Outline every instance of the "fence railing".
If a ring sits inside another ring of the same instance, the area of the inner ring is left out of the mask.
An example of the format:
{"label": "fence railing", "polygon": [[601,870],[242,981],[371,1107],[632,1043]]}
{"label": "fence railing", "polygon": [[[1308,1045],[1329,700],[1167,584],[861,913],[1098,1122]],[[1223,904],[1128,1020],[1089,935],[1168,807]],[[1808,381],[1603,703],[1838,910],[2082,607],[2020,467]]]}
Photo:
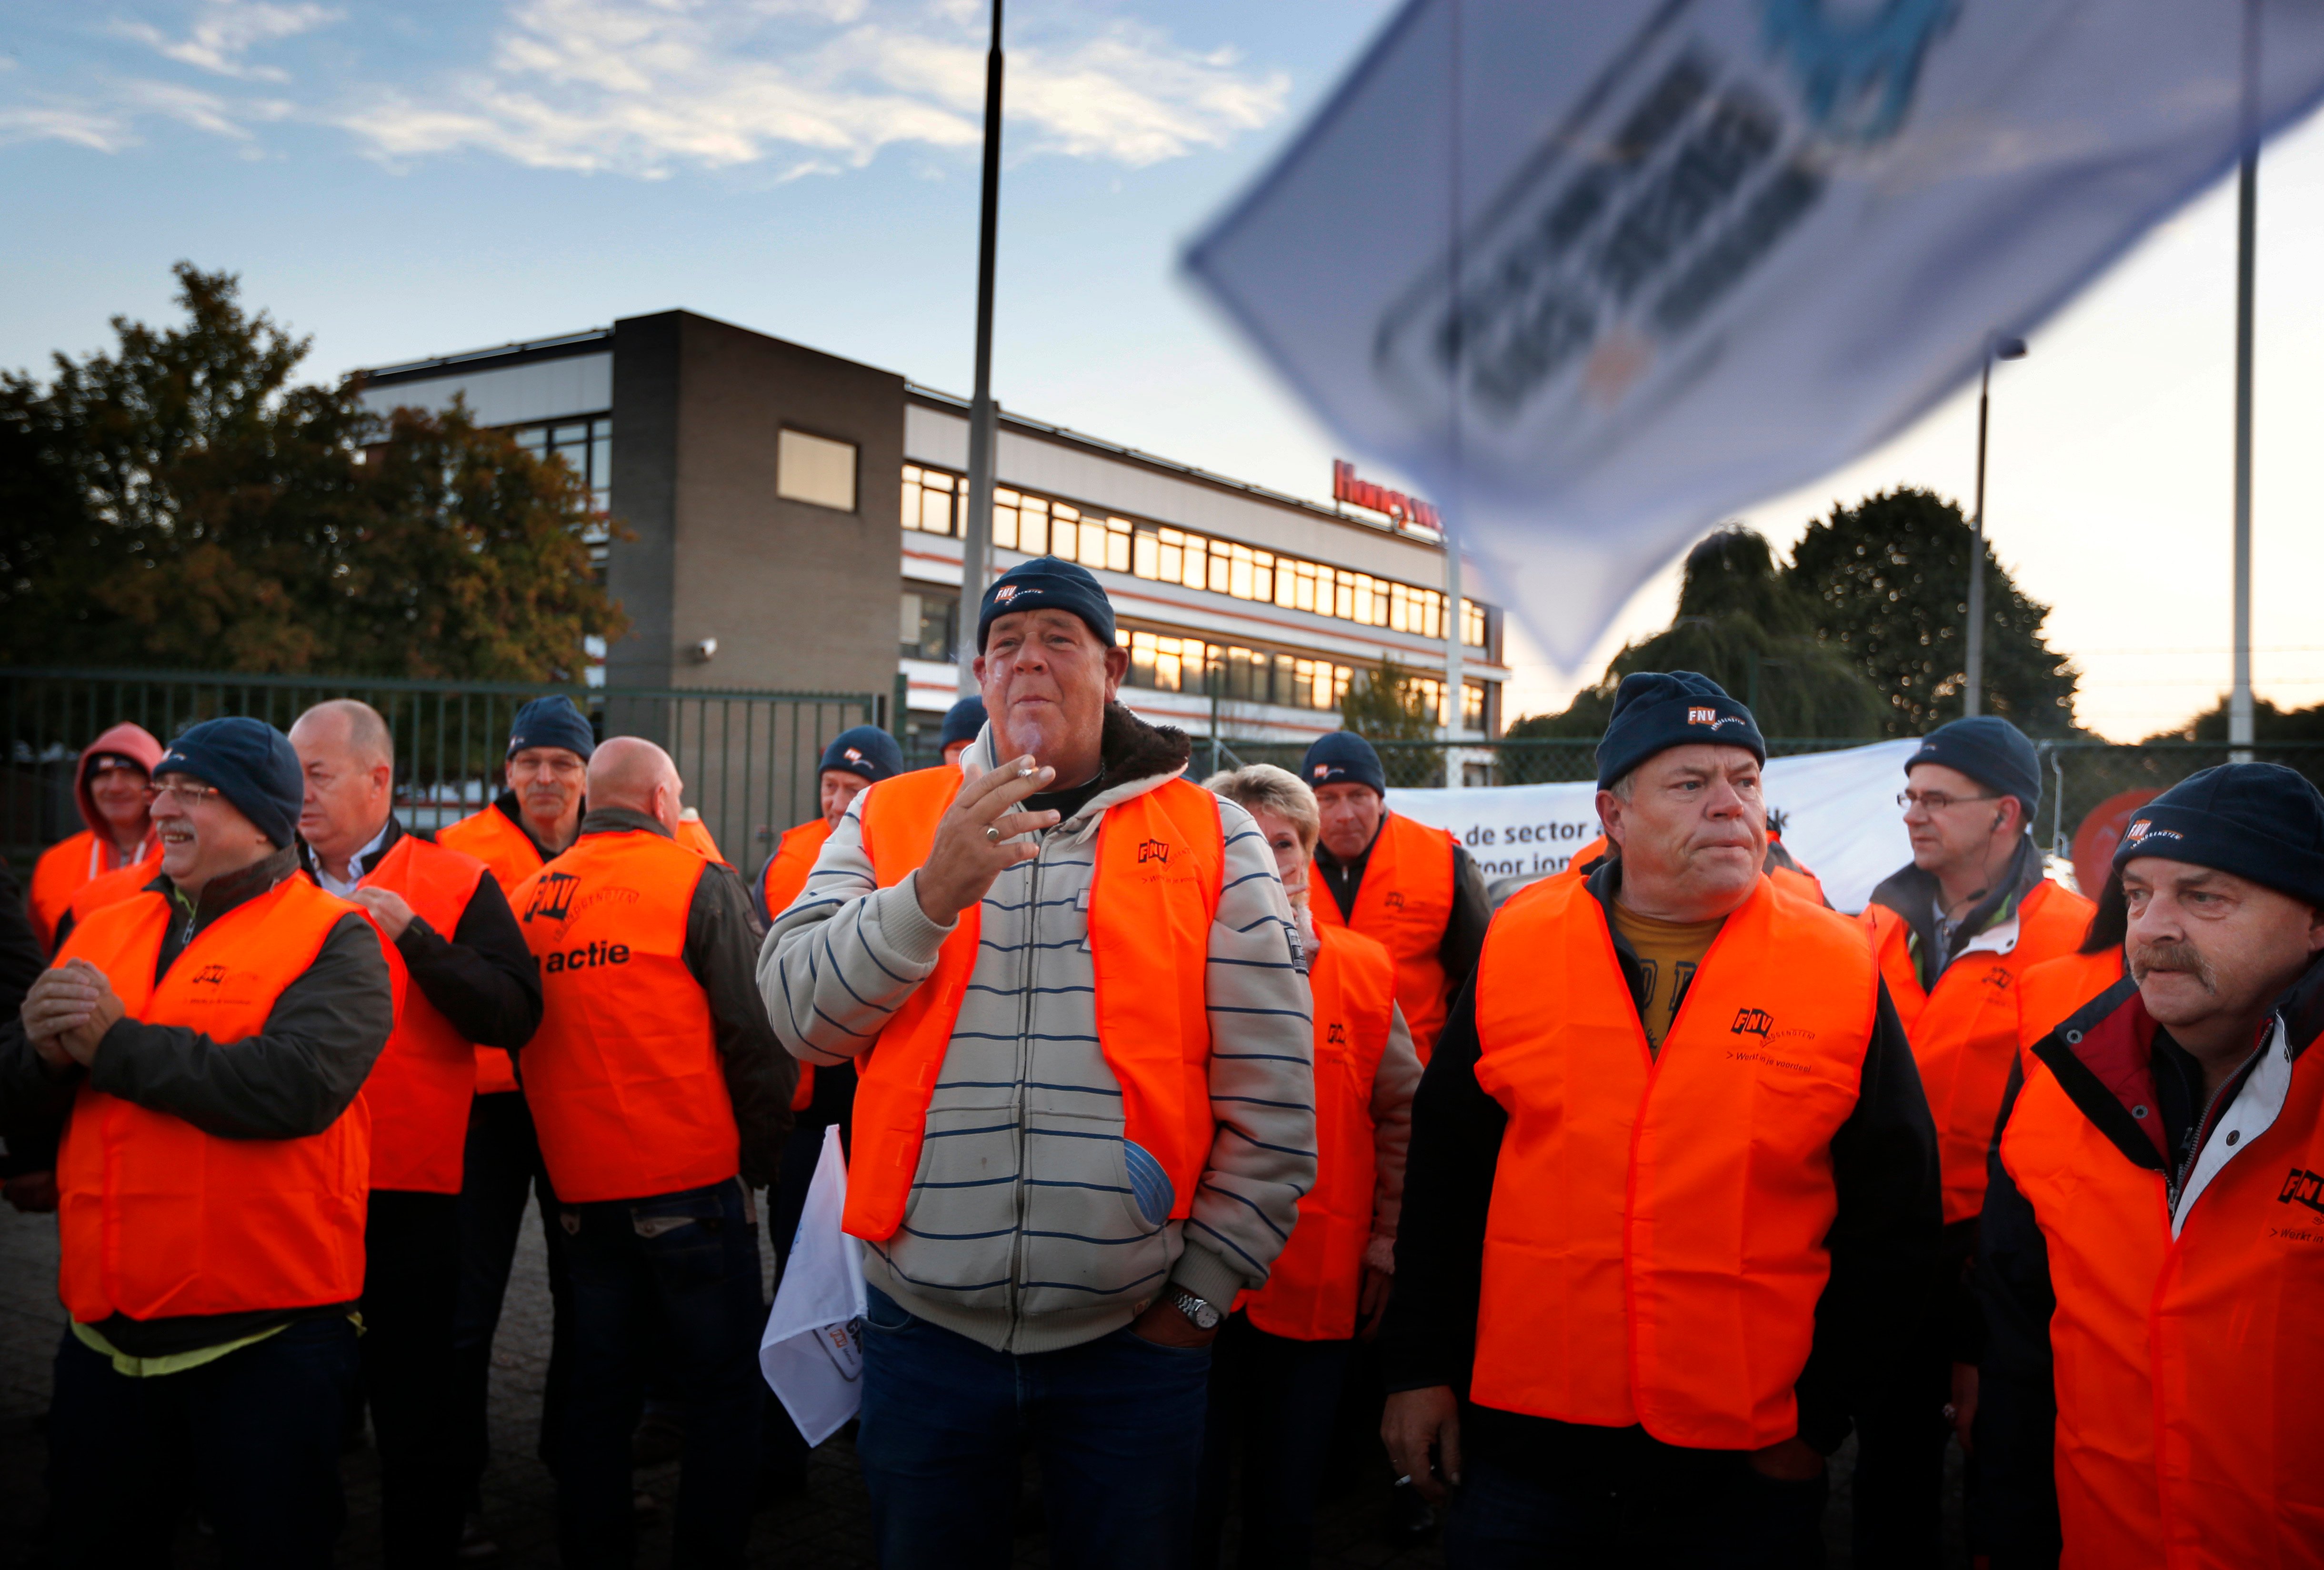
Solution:
{"label": "fence railing", "polygon": [[501,789],[503,754],[515,711],[532,697],[562,692],[582,707],[600,736],[641,735],[669,748],[686,783],[686,804],[697,809],[728,859],[747,872],[763,860],[781,830],[816,811],[816,764],[826,742],[850,725],[887,723],[885,695],[707,689],[646,689],[327,676],[270,676],[170,671],[0,668],[0,850],[23,874],[42,848],[83,827],[71,793],[77,754],[99,732],[123,720],[139,724],[164,743],[203,718],[244,714],[286,729],[307,706],[331,697],[359,697],[382,712],[394,734],[398,810],[412,827],[434,828],[479,809]]}

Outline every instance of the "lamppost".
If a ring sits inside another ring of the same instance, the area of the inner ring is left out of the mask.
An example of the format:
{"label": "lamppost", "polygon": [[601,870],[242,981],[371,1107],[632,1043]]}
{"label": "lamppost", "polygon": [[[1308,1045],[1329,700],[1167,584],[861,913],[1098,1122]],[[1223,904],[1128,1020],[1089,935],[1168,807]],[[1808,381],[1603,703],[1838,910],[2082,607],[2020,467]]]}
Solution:
{"label": "lamppost", "polygon": [[971,404],[967,516],[964,522],[958,690],[963,697],[976,695],[974,626],[988,570],[994,485],[995,410],[990,392],[1002,104],[1002,0],[992,0],[986,83],[973,393]]}
{"label": "lamppost", "polygon": [[1996,336],[1988,337],[1982,369],[1978,412],[1975,510],[1968,599],[1965,672],[1965,716],[1975,716],[1981,713],[1985,604],[1983,571],[1986,477],[1991,369],[1996,360],[2016,360],[2027,355],[2027,345],[2023,338]]}

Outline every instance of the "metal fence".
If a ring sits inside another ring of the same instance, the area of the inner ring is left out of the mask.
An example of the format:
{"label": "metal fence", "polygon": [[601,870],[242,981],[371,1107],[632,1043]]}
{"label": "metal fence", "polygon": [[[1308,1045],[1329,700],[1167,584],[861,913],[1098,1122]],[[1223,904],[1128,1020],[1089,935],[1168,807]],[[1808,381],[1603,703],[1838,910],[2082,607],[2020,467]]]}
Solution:
{"label": "metal fence", "polygon": [[164,743],[200,719],[244,714],[286,729],[309,706],[331,697],[360,697],[384,715],[395,736],[398,811],[413,827],[435,828],[479,809],[501,789],[503,753],[515,711],[532,697],[563,692],[588,715],[599,736],[642,735],[669,749],[686,782],[686,804],[697,809],[728,859],[747,872],[763,861],[781,830],[817,811],[816,763],[830,737],[854,725],[886,723],[887,695],[705,689],[641,689],[318,676],[266,676],[169,671],[0,669],[0,850],[23,875],[41,849],[83,827],[71,791],[78,753],[96,734],[119,721],[137,722]]}

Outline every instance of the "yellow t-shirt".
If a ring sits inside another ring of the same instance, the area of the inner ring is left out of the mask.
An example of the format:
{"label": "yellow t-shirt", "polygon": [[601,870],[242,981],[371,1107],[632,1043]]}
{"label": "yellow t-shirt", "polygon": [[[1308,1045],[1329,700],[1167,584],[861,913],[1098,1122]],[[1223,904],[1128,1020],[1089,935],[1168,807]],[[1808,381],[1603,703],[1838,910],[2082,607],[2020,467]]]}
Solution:
{"label": "yellow t-shirt", "polygon": [[1651,1049],[1658,1051],[1697,968],[1722,927],[1725,917],[1697,923],[1670,922],[1629,910],[1617,900],[1612,903],[1614,928],[1635,953],[1640,964],[1645,982],[1641,1019]]}

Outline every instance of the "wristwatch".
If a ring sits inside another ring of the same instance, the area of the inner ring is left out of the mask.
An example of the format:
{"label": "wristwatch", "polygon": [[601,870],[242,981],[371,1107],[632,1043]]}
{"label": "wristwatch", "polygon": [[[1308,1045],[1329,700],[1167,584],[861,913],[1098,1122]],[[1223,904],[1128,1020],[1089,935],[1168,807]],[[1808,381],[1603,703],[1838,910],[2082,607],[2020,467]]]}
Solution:
{"label": "wristwatch", "polygon": [[1208,1332],[1215,1330],[1222,1321],[1220,1310],[1205,1299],[1183,1289],[1174,1289],[1167,1299],[1198,1331]]}

